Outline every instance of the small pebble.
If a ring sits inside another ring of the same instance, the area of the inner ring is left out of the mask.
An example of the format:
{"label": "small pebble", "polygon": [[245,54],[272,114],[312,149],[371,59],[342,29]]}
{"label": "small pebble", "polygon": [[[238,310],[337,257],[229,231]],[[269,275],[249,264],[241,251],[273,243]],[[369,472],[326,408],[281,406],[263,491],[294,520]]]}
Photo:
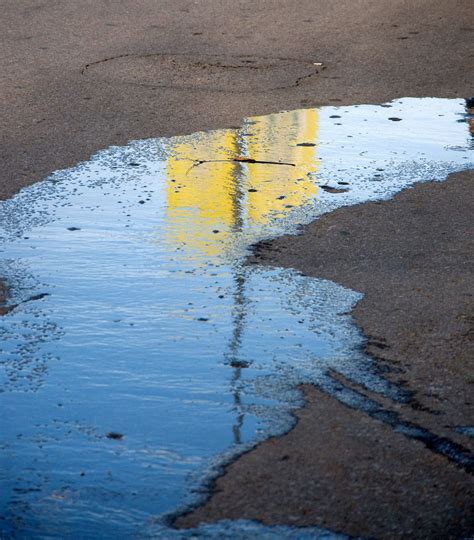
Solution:
{"label": "small pebble", "polygon": [[107,438],[114,440],[120,440],[123,438],[123,434],[116,432],[108,432],[106,435]]}

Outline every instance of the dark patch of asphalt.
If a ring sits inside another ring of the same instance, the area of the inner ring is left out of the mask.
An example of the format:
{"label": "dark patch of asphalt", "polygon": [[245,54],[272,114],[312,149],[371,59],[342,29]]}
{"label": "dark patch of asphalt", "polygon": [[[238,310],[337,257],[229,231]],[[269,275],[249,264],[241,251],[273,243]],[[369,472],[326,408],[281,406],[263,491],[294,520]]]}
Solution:
{"label": "dark patch of asphalt", "polygon": [[[472,38],[474,26],[471,0],[418,0],[258,1],[125,0],[112,4],[105,0],[46,0],[37,4],[3,0],[0,24],[1,59],[0,102],[5,113],[0,116],[1,171],[0,198],[6,198],[56,169],[73,165],[104,146],[125,144],[130,139],[173,135],[238,124],[243,116],[329,104],[379,103],[403,96],[468,97],[472,92]],[[472,274],[466,264],[468,240],[467,225],[473,209],[468,197],[471,172],[454,175],[447,183],[418,186],[389,201],[341,209],[306,228],[302,237],[278,239],[254,254],[257,261],[295,267],[310,275],[328,278],[365,293],[353,316],[368,337],[367,350],[389,369],[387,376],[414,391],[415,400],[396,409],[399,416],[469,449],[474,445],[454,427],[466,424],[473,376],[467,362],[472,305],[466,295]],[[177,521],[180,527],[227,517],[251,517],[267,523],[316,524],[355,535],[378,537],[473,536],[473,477],[442,456],[368,415],[344,406],[312,387],[306,387],[307,406],[298,412],[298,425],[287,435],[264,443],[228,467],[207,504]],[[214,86],[202,83],[203,74],[214,82]],[[241,67],[254,61],[258,70]]]}

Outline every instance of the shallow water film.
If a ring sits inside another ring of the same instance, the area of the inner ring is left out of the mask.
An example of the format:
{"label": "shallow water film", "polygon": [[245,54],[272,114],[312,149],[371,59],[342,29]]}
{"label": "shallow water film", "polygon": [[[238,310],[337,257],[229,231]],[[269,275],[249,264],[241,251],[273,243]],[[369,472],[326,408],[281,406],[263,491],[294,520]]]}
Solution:
{"label": "shallow water film", "polygon": [[[10,291],[0,319],[1,347],[0,374],[1,431],[0,452],[0,536],[97,538],[145,536],[183,537],[193,534],[168,530],[166,517],[203,498],[206,484],[222,464],[265,437],[288,430],[292,424],[291,411],[302,404],[296,384],[309,381],[344,402],[370,412],[370,403],[362,402],[335,383],[334,372],[393,400],[406,399],[402,390],[389,384],[363,350],[364,339],[347,314],[361,295],[328,281],[307,278],[293,271],[245,265],[245,257],[252,243],[288,232],[340,206],[389,197],[415,182],[445,179],[449,173],[474,167],[474,155],[463,100],[408,99],[379,106],[328,107],[286,112],[244,120],[240,129],[225,129],[179,137],[144,140],[105,150],[73,168],[58,172],[0,205],[0,273]],[[247,521],[204,527],[194,533],[200,537],[218,538],[293,537],[292,528],[262,528]],[[308,535],[326,537],[330,533],[313,528]],[[452,447],[451,459],[463,460]]]}

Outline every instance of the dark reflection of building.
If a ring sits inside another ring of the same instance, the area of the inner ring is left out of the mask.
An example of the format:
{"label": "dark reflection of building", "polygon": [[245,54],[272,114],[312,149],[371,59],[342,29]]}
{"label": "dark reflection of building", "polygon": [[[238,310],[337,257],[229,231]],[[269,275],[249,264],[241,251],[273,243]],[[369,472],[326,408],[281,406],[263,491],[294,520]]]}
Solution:
{"label": "dark reflection of building", "polygon": [[468,121],[470,135],[474,138],[474,97],[471,97],[466,99],[466,105],[465,105],[467,116],[467,123]]}

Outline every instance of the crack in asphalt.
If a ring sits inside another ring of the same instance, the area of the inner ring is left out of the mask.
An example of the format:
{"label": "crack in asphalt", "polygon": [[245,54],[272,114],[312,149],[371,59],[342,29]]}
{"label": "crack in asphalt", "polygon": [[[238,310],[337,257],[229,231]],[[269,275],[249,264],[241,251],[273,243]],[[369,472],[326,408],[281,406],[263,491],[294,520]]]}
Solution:
{"label": "crack in asphalt", "polygon": [[[233,70],[250,69],[255,71],[281,67],[277,62],[287,62],[296,64],[300,64],[312,69],[313,71],[297,77],[294,82],[275,87],[262,89],[252,88],[241,90],[232,89],[232,93],[241,93],[270,91],[294,88],[299,87],[303,81],[317,75],[328,66],[320,62],[316,63],[312,61],[292,58],[278,57],[265,57],[242,55],[228,56],[229,60],[233,60],[251,59],[256,62],[261,61],[272,61],[277,63],[270,63],[266,65],[233,65],[221,63],[208,63],[201,61],[189,61],[189,66],[194,67],[199,67],[205,69],[219,68],[225,70]],[[175,58],[192,58],[192,55],[184,53],[151,53],[141,54],[125,53],[125,54],[109,57],[88,63],[83,66],[80,71],[81,75],[85,75],[89,69],[95,66],[119,59],[136,57],[136,59],[151,58],[164,59],[169,58],[172,62]],[[131,85],[136,87],[153,88],[187,89],[200,90],[203,89],[173,84],[152,84],[136,82],[121,81],[121,84]],[[214,54],[196,54],[196,57],[209,58],[222,58],[222,55]],[[209,91],[222,92],[229,92],[230,90],[218,88],[205,88]]]}

